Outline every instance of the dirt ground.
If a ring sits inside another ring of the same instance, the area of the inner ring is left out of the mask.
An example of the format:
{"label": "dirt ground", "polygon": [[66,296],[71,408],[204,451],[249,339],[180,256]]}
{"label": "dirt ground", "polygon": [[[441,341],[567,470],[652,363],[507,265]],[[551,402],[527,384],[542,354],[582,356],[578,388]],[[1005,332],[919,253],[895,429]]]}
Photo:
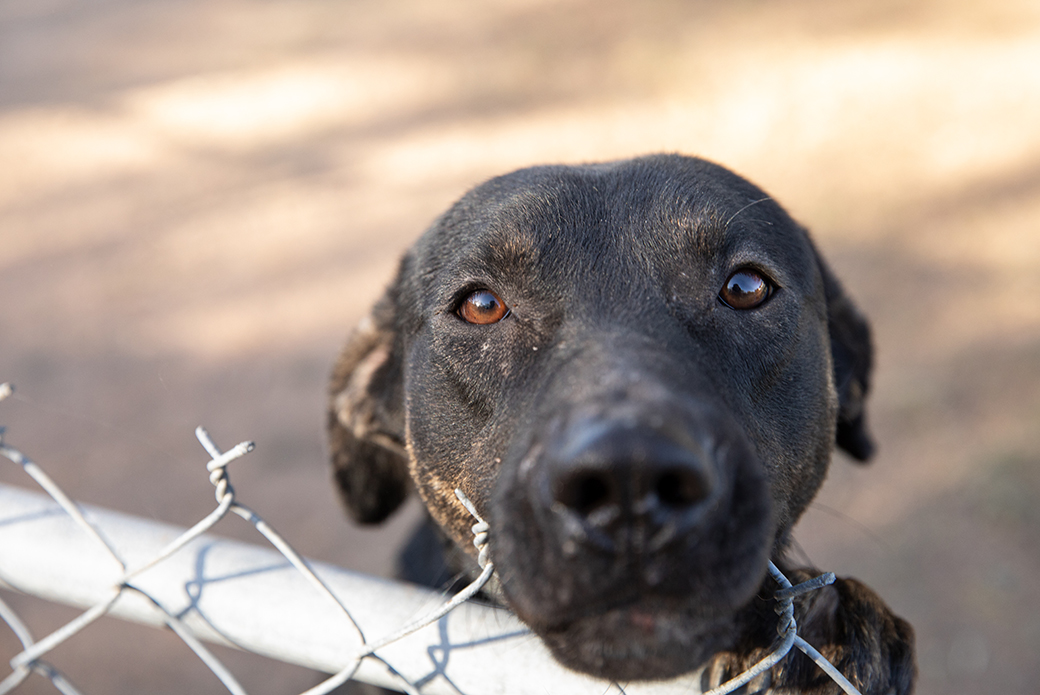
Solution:
{"label": "dirt ground", "polygon": [[[388,280],[397,255],[449,203],[480,180],[525,164],[596,160],[664,150],[708,156],[762,184],[809,228],[875,327],[879,361],[870,414],[881,453],[864,468],[837,454],[828,483],[798,528],[798,544],[817,566],[865,580],[917,627],[921,694],[1035,693],[1040,679],[1040,116],[1040,5],[1033,0],[733,0],[496,0],[476,3],[447,0],[138,0],[5,0],[0,5],[0,379],[15,382],[19,392],[0,406],[6,439],[39,461],[75,499],[187,526],[211,510],[212,495],[192,428],[204,423],[222,446],[253,438],[258,449],[231,471],[238,493],[309,556],[370,572],[387,573],[394,546],[417,516],[414,507],[381,531],[354,529],[343,518],[329,483],[322,436],[324,383],[339,343]],[[176,638],[162,632],[105,619],[55,652],[52,659],[86,693],[218,693],[221,687]],[[251,694],[298,692],[316,681],[307,670],[220,650]],[[76,613],[4,593],[39,636]],[[18,652],[12,634],[0,626],[0,657]],[[0,468],[0,482],[30,485],[12,465]],[[228,521],[219,532],[254,540],[252,530]],[[17,693],[55,692],[36,677]]]}

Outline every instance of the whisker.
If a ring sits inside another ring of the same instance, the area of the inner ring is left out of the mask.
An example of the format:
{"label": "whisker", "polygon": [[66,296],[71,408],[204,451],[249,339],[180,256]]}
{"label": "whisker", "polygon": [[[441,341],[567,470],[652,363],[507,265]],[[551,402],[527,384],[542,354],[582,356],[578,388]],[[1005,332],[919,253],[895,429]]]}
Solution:
{"label": "whisker", "polygon": [[743,212],[748,209],[758,204],[768,201],[772,200],[772,198],[768,196],[751,202],[741,208],[728,219],[725,224],[725,227],[728,227],[733,220]]}

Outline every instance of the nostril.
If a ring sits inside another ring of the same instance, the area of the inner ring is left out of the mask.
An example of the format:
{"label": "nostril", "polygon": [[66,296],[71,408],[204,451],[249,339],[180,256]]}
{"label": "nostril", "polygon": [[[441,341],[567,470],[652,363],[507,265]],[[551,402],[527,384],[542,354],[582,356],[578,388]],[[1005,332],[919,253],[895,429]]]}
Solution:
{"label": "nostril", "polygon": [[612,483],[605,474],[597,471],[574,472],[563,480],[559,487],[555,496],[557,501],[582,516],[587,517],[599,509],[615,503]]}
{"label": "nostril", "polygon": [[654,489],[654,493],[661,504],[676,509],[693,506],[703,501],[709,496],[710,492],[708,481],[698,470],[686,468],[667,470],[658,477]]}

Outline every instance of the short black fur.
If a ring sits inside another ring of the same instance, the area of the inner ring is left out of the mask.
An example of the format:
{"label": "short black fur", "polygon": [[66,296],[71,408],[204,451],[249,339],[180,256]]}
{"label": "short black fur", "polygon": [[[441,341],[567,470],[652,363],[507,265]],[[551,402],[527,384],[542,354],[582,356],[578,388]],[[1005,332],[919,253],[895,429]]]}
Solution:
{"label": "short black fur", "polygon": [[[869,327],[816,251],[805,231],[757,187],[719,166],[695,158],[665,155],[595,165],[528,168],[487,182],[464,196],[405,254],[393,285],[348,342],[333,377],[329,415],[332,462],[347,509],[361,522],[379,522],[415,488],[437,527],[411,543],[409,575],[434,582],[471,567],[470,518],[452,493],[461,488],[489,521],[498,582],[491,597],[515,610],[564,665],[616,680],[668,678],[706,665],[705,680],[718,680],[754,661],[776,636],[766,561],[782,562],[791,529],[821,484],[835,443],[861,461],[874,452],[864,416],[872,359]],[[866,693],[910,693],[914,681],[913,631],[861,583],[843,580],[797,606],[801,630]],[[771,672],[770,688],[819,693],[839,692],[812,665],[793,653]],[[769,297],[748,310],[735,310],[718,296],[733,272],[752,272],[770,285]],[[469,292],[489,289],[510,308],[504,318],[492,324],[469,323],[458,311]]]}

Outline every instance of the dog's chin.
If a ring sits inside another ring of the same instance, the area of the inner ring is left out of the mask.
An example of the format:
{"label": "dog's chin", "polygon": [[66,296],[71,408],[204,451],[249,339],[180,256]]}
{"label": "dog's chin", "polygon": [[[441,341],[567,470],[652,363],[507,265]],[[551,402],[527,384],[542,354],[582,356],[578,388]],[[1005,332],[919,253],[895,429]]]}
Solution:
{"label": "dog's chin", "polygon": [[677,611],[640,603],[577,619],[561,626],[536,631],[558,661],[571,669],[597,677],[621,682],[639,680],[663,680],[673,678],[695,670],[719,651],[731,645],[736,638],[736,627],[732,615],[712,618],[694,617],[682,611]]}

